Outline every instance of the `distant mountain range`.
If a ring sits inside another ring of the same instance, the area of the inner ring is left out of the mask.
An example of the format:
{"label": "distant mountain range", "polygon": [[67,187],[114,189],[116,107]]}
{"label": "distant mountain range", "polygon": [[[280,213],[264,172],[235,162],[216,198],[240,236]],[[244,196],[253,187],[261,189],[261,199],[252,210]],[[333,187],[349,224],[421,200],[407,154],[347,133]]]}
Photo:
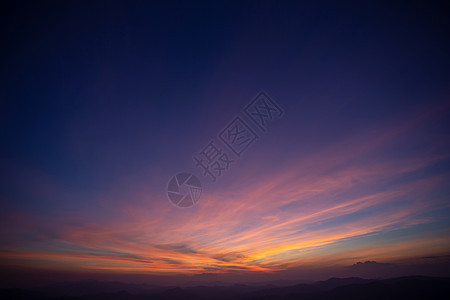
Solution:
{"label": "distant mountain range", "polygon": [[235,300],[258,299],[293,299],[320,300],[331,299],[335,300],[346,299],[362,299],[366,300],[379,299],[387,300],[392,299],[450,299],[450,278],[443,278],[419,276],[384,279],[338,278],[334,278],[309,284],[302,283],[288,286],[269,284],[261,285],[236,284],[227,286],[223,285],[210,286],[204,285],[180,287],[156,286],[137,284],[129,284],[117,282],[85,281],[50,285],[31,289],[0,289],[0,299],[27,299],[90,300],[99,299],[126,300],[163,299],[167,300],[180,299],[184,300],[193,299],[231,299]]}

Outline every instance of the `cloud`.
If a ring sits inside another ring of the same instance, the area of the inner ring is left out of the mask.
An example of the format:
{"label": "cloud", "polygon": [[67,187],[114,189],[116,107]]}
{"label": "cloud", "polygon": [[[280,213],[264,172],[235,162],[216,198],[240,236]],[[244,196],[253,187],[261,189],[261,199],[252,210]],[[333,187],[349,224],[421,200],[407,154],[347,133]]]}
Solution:
{"label": "cloud", "polygon": [[188,254],[197,254],[198,252],[192,249],[188,246],[184,244],[178,243],[174,243],[176,244],[168,244],[152,245],[155,247],[160,249],[169,250],[181,253]]}
{"label": "cloud", "polygon": [[386,263],[379,263],[375,261],[365,261],[364,263],[362,262],[358,262],[351,266],[349,267],[352,268],[362,268],[369,267],[369,268],[377,266],[377,267],[379,266],[384,267],[393,265],[394,264]]}
{"label": "cloud", "polygon": [[[430,212],[448,208],[448,203],[438,191],[447,185],[448,172],[433,172],[432,167],[448,157],[428,151],[393,157],[389,155],[390,148],[397,147],[398,138],[419,125],[421,118],[407,120],[375,132],[360,134],[330,144],[315,153],[302,156],[293,155],[290,162],[270,171],[263,172],[264,166],[249,163],[250,167],[241,174],[236,174],[237,179],[228,186],[217,186],[204,193],[198,207],[191,210],[176,210],[159,195],[132,176],[110,190],[102,192],[95,203],[103,209],[94,213],[75,211],[59,215],[42,215],[28,211],[9,211],[0,222],[3,243],[0,257],[27,265],[31,261],[40,266],[60,264],[92,270],[110,270],[133,272],[196,274],[207,272],[224,273],[239,270],[264,273],[279,272],[289,269],[308,269],[335,266],[368,275],[393,270],[389,263],[400,258],[430,257],[449,248],[449,240],[442,230],[438,229],[431,235],[419,235],[420,230],[427,230],[425,225],[436,221],[438,217]],[[388,238],[389,234],[414,229],[415,233],[396,239]],[[49,195],[62,189],[56,187],[40,192],[38,187],[34,187],[39,195]],[[413,173],[421,176],[408,176]]]}

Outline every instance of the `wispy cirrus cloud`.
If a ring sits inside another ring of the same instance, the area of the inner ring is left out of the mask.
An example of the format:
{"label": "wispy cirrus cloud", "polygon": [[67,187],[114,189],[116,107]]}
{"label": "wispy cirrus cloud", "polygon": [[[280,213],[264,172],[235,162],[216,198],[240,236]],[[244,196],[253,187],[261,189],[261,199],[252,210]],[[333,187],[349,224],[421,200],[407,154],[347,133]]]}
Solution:
{"label": "wispy cirrus cloud", "polygon": [[[58,265],[76,269],[180,274],[223,273],[239,271],[260,272],[276,272],[301,266],[316,266],[352,264],[357,260],[393,260],[445,252],[449,244],[441,229],[435,229],[435,236],[423,237],[412,236],[396,242],[375,238],[381,235],[426,225],[436,221],[438,217],[429,212],[441,209],[450,209],[444,193],[435,192],[444,189],[449,176],[448,170],[435,171],[434,166],[449,159],[448,155],[436,150],[434,145],[406,155],[391,154],[392,150],[410,139],[409,132],[420,126],[436,113],[432,111],[372,132],[364,132],[333,143],[315,153],[299,157],[292,155],[289,162],[272,170],[266,170],[260,165],[237,175],[238,179],[229,186],[212,189],[203,195],[202,204],[190,211],[173,209],[162,196],[140,182],[124,180],[132,188],[116,187],[93,200],[98,213],[75,212],[49,216],[26,212],[8,212],[3,219],[1,260],[17,263],[32,262],[35,266]],[[30,193],[67,197],[67,190],[53,189],[49,191],[48,186],[30,185]],[[36,174],[23,180],[32,180]],[[267,156],[273,150],[267,149]],[[364,238],[365,243],[357,243]]]}

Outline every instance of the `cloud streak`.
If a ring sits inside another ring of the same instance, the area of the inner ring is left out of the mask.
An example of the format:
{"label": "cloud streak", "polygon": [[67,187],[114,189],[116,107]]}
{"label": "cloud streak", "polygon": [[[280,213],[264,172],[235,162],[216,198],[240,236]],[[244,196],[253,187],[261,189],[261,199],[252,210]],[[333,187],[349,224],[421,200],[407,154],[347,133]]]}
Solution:
{"label": "cloud streak", "polygon": [[[133,186],[133,193],[129,195],[122,191],[118,197],[115,189],[95,200],[104,211],[96,215],[77,212],[56,216],[47,216],[25,212],[7,213],[3,219],[1,259],[6,264],[26,264],[38,267],[58,266],[67,269],[166,274],[230,273],[238,271],[272,273],[300,267],[350,264],[363,260],[391,260],[444,253],[449,249],[450,244],[440,228],[434,230],[435,235],[426,238],[413,236],[408,239],[394,242],[376,238],[381,236],[412,228],[419,228],[439,220],[429,212],[450,208],[444,197],[430,195],[444,188],[448,178],[448,171],[434,172],[432,167],[450,158],[432,148],[399,158],[389,156],[389,151],[403,138],[409,139],[409,133],[434,115],[432,111],[370,134],[363,133],[329,145],[320,151],[305,157],[290,156],[291,162],[271,172],[259,172],[260,166],[253,169],[258,175],[257,180],[243,173],[230,187],[217,188],[204,194],[201,204],[192,211],[172,209],[162,197],[153,197],[152,201],[145,201],[153,191],[130,180],[124,181]],[[67,197],[67,191],[55,188],[49,192],[48,186],[28,185],[32,193]],[[124,201],[124,196],[135,201]],[[34,175],[23,180],[33,180]]]}

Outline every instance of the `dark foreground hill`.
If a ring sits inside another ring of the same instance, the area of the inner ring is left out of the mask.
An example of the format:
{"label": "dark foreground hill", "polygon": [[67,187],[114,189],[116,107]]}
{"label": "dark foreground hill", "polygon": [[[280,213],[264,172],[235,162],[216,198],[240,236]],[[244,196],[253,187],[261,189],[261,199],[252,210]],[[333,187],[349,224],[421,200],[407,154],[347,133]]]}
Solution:
{"label": "dark foreground hill", "polygon": [[239,299],[243,300],[250,299],[303,299],[320,300],[331,299],[335,300],[346,299],[409,299],[450,299],[450,278],[442,278],[418,276],[414,277],[404,277],[380,280],[355,278],[332,278],[328,280],[309,284],[301,284],[280,287],[267,285],[263,286],[238,285],[222,286],[169,287],[157,287],[141,285],[126,284],[115,282],[104,282],[90,281],[55,285],[31,289],[0,289],[0,299],[29,299],[88,300],[101,299],[122,300],[167,299],[165,300],[180,299],[184,300],[193,299]]}

